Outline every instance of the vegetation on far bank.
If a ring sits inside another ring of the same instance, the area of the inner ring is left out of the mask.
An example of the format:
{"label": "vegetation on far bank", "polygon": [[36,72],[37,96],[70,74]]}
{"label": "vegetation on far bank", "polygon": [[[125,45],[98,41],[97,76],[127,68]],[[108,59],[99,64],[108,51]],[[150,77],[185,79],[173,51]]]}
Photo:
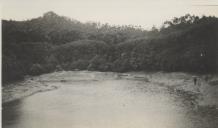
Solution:
{"label": "vegetation on far bank", "polygon": [[66,17],[59,16],[53,12],[47,12],[41,17],[25,21],[2,20],[2,61],[3,83],[13,81],[18,79],[22,79],[24,75],[37,75],[58,70],[87,70],[110,71],[122,72],[131,71],[166,71],[170,72],[175,71],[202,73],[218,73],[218,18],[209,16],[209,17],[204,16],[200,17],[187,14],[187,15],[164,22],[164,23],[160,29],[154,27],[150,30],[143,30],[142,28],[133,26],[111,26],[107,24],[93,23],[82,23],[76,20],[70,19]]}

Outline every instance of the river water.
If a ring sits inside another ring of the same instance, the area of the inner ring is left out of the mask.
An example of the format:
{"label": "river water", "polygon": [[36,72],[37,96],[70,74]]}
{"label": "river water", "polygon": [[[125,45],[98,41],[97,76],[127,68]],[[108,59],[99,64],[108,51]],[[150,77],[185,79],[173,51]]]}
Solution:
{"label": "river water", "polygon": [[[68,80],[60,82],[59,89],[35,94],[31,96],[3,104],[3,120],[2,124],[3,128],[216,128],[218,125],[217,111],[208,111],[211,109],[200,107],[195,103],[199,96],[193,96],[177,92],[173,92],[167,87],[156,84],[152,84],[142,79],[131,79],[119,77],[116,73],[102,73],[98,75],[99,79],[96,79],[95,74],[89,73],[80,73],[68,76]],[[90,79],[80,79],[85,78],[92,76]]]}

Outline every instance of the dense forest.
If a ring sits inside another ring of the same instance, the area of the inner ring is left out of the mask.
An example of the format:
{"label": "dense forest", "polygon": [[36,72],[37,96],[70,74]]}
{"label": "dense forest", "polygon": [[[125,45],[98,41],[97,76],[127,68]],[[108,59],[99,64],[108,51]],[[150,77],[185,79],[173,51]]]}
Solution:
{"label": "dense forest", "polygon": [[43,16],[33,19],[24,21],[2,20],[2,61],[3,83],[5,83],[21,79],[26,75],[38,75],[59,70],[86,70],[109,71],[121,72],[134,71],[159,71],[176,72],[174,71],[201,73],[218,73],[218,18],[209,16],[209,17],[204,16],[200,17],[188,14],[181,17],[176,17],[171,20],[164,22],[160,29],[154,27],[150,30],[145,30],[137,26],[133,26],[129,25],[125,26],[114,26],[106,24],[102,24],[93,22],[83,23],[73,19],[58,15],[53,12],[46,12]]}

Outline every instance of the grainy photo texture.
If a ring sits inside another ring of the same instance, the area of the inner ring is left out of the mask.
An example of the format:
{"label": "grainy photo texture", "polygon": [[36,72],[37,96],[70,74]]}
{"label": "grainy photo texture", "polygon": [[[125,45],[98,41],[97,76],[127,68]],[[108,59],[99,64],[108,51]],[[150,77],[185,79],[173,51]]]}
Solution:
{"label": "grainy photo texture", "polygon": [[2,72],[2,128],[214,128],[218,127],[218,0],[213,0],[2,0]]}

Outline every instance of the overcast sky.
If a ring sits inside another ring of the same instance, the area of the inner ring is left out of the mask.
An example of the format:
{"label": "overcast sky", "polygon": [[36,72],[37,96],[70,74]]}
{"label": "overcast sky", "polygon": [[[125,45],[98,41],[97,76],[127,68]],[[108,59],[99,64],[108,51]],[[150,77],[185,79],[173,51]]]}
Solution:
{"label": "overcast sky", "polygon": [[151,28],[154,25],[159,26],[166,20],[176,17],[184,15],[188,13],[198,15],[207,15],[218,16],[218,0],[2,0],[2,15],[3,19],[24,20],[42,16],[44,12],[53,11],[59,15],[63,15],[84,22],[91,21],[104,23],[108,23],[114,25],[126,25],[130,24],[135,25],[139,25],[147,29]]}

